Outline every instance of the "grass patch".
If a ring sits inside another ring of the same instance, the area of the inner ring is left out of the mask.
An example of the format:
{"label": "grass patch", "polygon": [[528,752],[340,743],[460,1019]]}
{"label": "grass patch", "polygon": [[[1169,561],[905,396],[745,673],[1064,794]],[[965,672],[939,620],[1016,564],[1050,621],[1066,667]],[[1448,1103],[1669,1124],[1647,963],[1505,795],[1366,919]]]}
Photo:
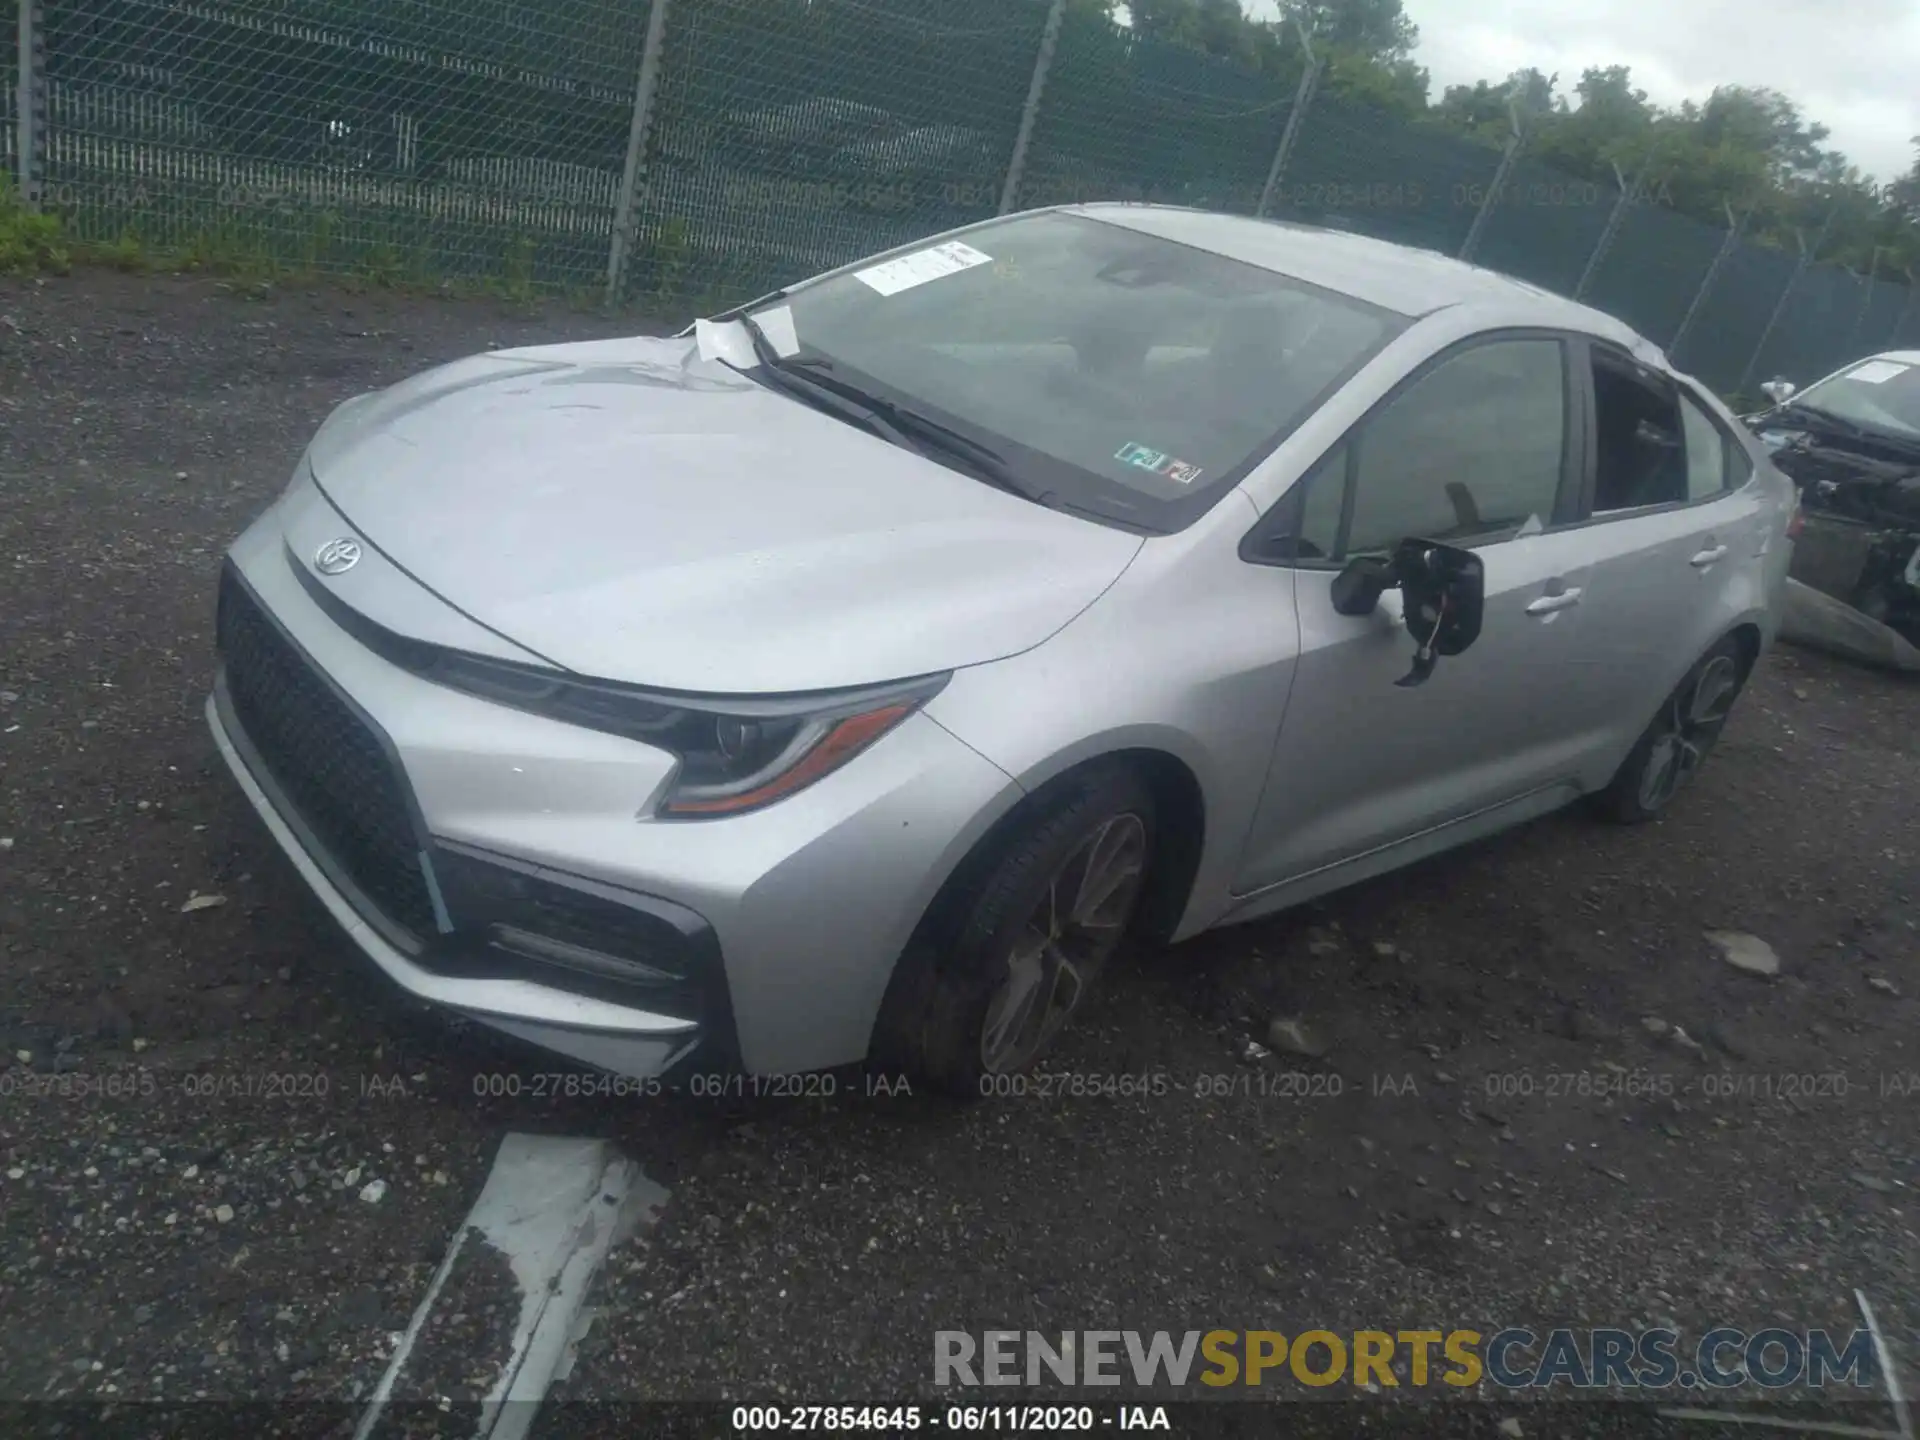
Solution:
{"label": "grass patch", "polygon": [[[328,285],[355,292],[382,291],[465,300],[488,300],[524,307],[553,302],[580,313],[607,313],[602,285],[542,279],[537,271],[538,244],[531,235],[508,236],[481,274],[448,274],[437,264],[431,239],[423,236],[417,244],[346,244],[340,239],[337,216],[325,211],[313,213],[306,228],[296,235],[268,235],[253,226],[234,225],[195,232],[179,243],[155,243],[131,224],[110,241],[77,236],[58,213],[32,211],[21,200],[8,177],[0,173],[0,275],[64,274],[75,266],[96,266],[133,274],[197,274],[228,281],[237,293],[259,299],[278,287]],[[637,286],[617,311],[654,317],[683,308],[688,297],[674,290],[690,282],[683,237],[669,226],[665,253],[654,255],[653,285]]]}
{"label": "grass patch", "polygon": [[70,266],[72,256],[59,219],[55,216],[37,213],[27,207],[9,176],[0,171],[0,274],[36,274],[44,272],[62,273]]}

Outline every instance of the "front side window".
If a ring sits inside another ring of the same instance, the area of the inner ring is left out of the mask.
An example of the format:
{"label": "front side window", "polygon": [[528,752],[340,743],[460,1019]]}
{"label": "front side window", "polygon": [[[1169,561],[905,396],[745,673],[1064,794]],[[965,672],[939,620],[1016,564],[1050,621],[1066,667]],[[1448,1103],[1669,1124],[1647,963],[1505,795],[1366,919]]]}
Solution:
{"label": "front side window", "polygon": [[824,361],[829,375],[855,377],[864,389],[928,414],[997,452],[1025,491],[1051,495],[1086,513],[1151,531],[1176,529],[1198,515],[1346,378],[1408,324],[1404,317],[1252,265],[1086,216],[1046,212],[997,222],[925,250],[802,286],[778,303],[790,306],[800,366]]}
{"label": "front side window", "polygon": [[1326,560],[1336,556],[1349,467],[1349,445],[1344,441],[1332,450],[1303,482],[1303,492],[1299,504],[1299,541],[1294,550],[1295,558],[1306,560]]}
{"label": "front side window", "polygon": [[[1354,438],[1352,516],[1338,556],[1386,552],[1402,539],[1468,540],[1552,521],[1563,472],[1567,421],[1562,346],[1558,340],[1529,338],[1486,342],[1442,360],[1361,425]],[[1323,501],[1317,510],[1322,525],[1338,509]]]}

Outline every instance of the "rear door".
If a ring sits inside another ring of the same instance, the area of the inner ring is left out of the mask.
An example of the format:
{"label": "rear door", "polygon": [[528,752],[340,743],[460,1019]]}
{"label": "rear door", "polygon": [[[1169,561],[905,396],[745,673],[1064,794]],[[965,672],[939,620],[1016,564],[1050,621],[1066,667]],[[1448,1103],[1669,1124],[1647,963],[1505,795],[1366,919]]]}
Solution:
{"label": "rear door", "polygon": [[[1361,421],[1280,503],[1242,555],[1294,568],[1302,650],[1289,704],[1235,888],[1242,896],[1312,874],[1532,794],[1570,788],[1586,729],[1578,690],[1588,577],[1576,511],[1583,482],[1584,398],[1574,381],[1570,338],[1528,330],[1475,337],[1426,363]],[[1479,639],[1417,687],[1400,688],[1414,649],[1392,591],[1373,616],[1343,616],[1332,608],[1330,585],[1348,557],[1385,551],[1409,535],[1473,547],[1485,564],[1486,609]]]}
{"label": "rear door", "polygon": [[1583,617],[1586,630],[1584,687],[1595,721],[1606,728],[1602,755],[1616,761],[1632,743],[1690,664],[1724,633],[1739,605],[1729,599],[1729,586],[1767,545],[1763,494],[1748,483],[1754,471],[1745,450],[1707,409],[1670,376],[1641,364],[1619,348],[1594,340],[1575,355],[1594,408],[1581,509],[1588,518],[1582,529],[1590,576]]}

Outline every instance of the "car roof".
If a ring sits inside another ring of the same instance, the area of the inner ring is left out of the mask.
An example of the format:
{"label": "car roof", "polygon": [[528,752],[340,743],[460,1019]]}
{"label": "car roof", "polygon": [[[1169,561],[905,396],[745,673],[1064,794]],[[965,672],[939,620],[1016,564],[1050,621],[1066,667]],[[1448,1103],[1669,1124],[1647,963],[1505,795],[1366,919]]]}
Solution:
{"label": "car roof", "polygon": [[1208,251],[1269,270],[1415,318],[1458,304],[1489,301],[1538,306],[1543,324],[1571,327],[1644,345],[1644,339],[1613,317],[1521,280],[1431,251],[1345,231],[1171,206],[1122,203],[1090,203],[1060,208]]}
{"label": "car roof", "polygon": [[[1894,350],[1896,351],[1883,352],[1864,358],[1872,360],[1879,360],[1908,365],[1920,366],[1920,350]],[[1851,369],[1864,361],[1855,361],[1844,367],[1842,371]]]}

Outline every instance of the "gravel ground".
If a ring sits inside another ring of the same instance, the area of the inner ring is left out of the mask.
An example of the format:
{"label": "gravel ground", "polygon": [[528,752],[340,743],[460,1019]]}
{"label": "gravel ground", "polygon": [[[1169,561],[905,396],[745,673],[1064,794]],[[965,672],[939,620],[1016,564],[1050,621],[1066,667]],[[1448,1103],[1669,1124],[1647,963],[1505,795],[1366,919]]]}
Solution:
{"label": "gravel ground", "polygon": [[468,1234],[423,1324],[414,1346],[402,1362],[389,1406],[369,1440],[461,1440],[473,1434],[472,1413],[500,1378],[510,1357],[523,1297],[509,1259],[476,1229]]}
{"label": "gravel ground", "polygon": [[[612,1135],[673,1193],[660,1225],[612,1254],[575,1370],[540,1422],[546,1437],[610,1433],[621,1413],[574,1401],[928,1399],[935,1329],[1496,1328],[1509,1324],[1853,1327],[1853,1287],[1866,1288],[1912,1383],[1920,1346],[1920,874],[1911,824],[1920,802],[1920,687],[1789,650],[1764,664],[1700,783],[1664,823],[1619,831],[1570,813],[1273,920],[1209,936],[1121,969],[1042,1086],[963,1109],[841,1075],[828,1099],[476,1099],[488,1074],[554,1070],[550,1061],[403,1005],[335,935],[228,781],[199,716],[211,671],[211,594],[222,547],[278,490],[312,427],[342,397],[488,345],[614,333],[632,322],[412,298],[91,274],[0,286],[0,1308],[0,1399],[350,1400],[373,1386],[509,1128]],[[1757,933],[1780,955],[1777,977],[1739,972],[1708,943],[1709,929]],[[1647,1416],[1558,1407],[1548,1433],[1648,1433]],[[1454,1405],[1406,1433],[1488,1433],[1498,1409]],[[1277,1053],[1248,1055],[1277,1015],[1301,1020]],[[1132,1076],[1143,1093],[1087,1093],[1108,1075]],[[1853,1424],[1887,1424],[1885,1410],[1850,1406]]]}

